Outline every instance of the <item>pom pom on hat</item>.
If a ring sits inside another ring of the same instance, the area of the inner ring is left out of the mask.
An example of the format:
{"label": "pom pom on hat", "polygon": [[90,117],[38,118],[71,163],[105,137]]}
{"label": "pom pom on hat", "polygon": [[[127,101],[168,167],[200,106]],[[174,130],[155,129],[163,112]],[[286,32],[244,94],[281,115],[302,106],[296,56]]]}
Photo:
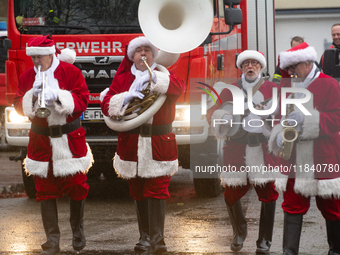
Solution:
{"label": "pom pom on hat", "polygon": [[266,60],[264,55],[262,52],[253,50],[246,50],[244,51],[238,55],[237,60],[237,67],[240,69],[242,69],[242,66],[241,66],[244,61],[248,59],[252,59],[256,60],[260,63],[262,68],[261,70],[265,68],[266,66]]}
{"label": "pom pom on hat", "polygon": [[309,61],[316,61],[317,59],[317,53],[314,48],[314,47],[310,46],[305,42],[304,42],[286,51],[282,52],[279,54],[280,62],[280,69],[284,69],[292,65],[294,65],[300,62]]}
{"label": "pom pom on hat", "polygon": [[62,49],[60,54],[58,55],[58,59],[61,61],[71,64],[73,64],[75,60],[76,56],[76,52],[75,51],[68,48],[64,48],[66,49]]}
{"label": "pom pom on hat", "polygon": [[129,59],[129,60],[133,61],[132,58],[137,48],[142,46],[146,46],[150,47],[153,53],[154,60],[156,58],[158,53],[158,49],[152,44],[151,43],[145,36],[140,36],[142,37],[138,37],[130,41],[129,45],[128,43],[127,55]]}
{"label": "pom pom on hat", "polygon": [[28,56],[39,55],[47,55],[54,54],[56,51],[56,49],[53,41],[49,35],[46,36],[31,38],[28,40],[28,43],[26,49],[26,53]]}

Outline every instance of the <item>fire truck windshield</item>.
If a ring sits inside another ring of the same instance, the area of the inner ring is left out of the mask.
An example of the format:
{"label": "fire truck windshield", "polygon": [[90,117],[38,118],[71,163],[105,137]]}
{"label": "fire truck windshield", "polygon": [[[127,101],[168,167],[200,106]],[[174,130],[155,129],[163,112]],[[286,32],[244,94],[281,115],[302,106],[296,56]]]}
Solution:
{"label": "fire truck windshield", "polygon": [[23,34],[107,34],[142,33],[138,21],[138,10],[139,0],[100,0],[96,1],[90,0],[56,0],[52,1],[48,0],[14,0],[15,8],[15,19],[18,30]]}

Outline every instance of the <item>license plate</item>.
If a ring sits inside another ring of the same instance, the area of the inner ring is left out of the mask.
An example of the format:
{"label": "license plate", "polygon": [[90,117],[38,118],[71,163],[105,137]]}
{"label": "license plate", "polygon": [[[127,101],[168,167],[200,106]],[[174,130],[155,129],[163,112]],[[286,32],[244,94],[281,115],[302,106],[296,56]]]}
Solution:
{"label": "license plate", "polygon": [[103,114],[101,110],[101,108],[91,108],[84,111],[81,117],[81,120],[103,120],[104,118]]}

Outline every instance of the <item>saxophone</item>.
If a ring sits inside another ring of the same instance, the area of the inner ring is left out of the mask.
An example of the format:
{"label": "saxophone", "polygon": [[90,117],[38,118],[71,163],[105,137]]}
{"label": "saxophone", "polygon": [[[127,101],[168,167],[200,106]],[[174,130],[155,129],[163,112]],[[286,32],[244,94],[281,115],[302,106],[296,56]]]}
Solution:
{"label": "saxophone", "polygon": [[[282,159],[288,160],[291,156],[291,155],[295,140],[298,138],[298,133],[294,127],[286,127],[289,126],[289,125],[286,120],[287,119],[289,114],[294,110],[294,104],[289,104],[291,105],[287,105],[286,112],[285,122],[285,126],[286,126],[283,131],[283,138],[284,138],[281,149],[279,155],[279,157],[284,158]],[[292,85],[293,89],[295,87],[295,83],[296,75],[292,75],[293,82]],[[294,93],[291,94],[291,99],[294,99]]]}

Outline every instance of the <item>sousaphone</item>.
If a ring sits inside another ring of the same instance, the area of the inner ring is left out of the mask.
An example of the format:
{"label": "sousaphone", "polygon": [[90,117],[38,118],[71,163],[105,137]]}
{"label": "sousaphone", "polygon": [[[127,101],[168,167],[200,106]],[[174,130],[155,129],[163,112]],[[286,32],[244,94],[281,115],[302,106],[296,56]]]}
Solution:
{"label": "sousaphone", "polygon": [[[138,14],[139,24],[144,34],[152,44],[156,46],[159,50],[159,54],[155,60],[157,64],[168,67],[176,62],[180,54],[194,49],[200,45],[207,37],[211,29],[213,21],[213,8],[210,0],[141,0],[139,5]],[[122,132],[131,130],[147,122],[160,108],[166,99],[166,95],[159,95],[152,105],[140,114],[135,114],[132,116],[124,116],[119,119],[115,119],[103,116],[107,126],[116,131]]]}

